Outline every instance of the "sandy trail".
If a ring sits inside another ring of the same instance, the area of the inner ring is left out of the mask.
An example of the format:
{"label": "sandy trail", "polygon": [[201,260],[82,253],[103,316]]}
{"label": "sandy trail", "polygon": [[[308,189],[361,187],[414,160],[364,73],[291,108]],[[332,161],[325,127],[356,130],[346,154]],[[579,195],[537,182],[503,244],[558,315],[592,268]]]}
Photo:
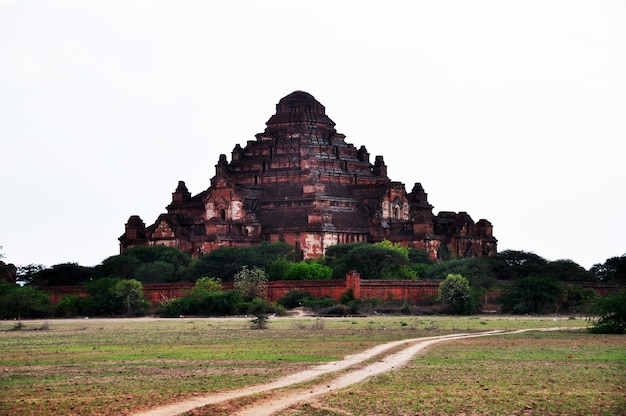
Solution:
{"label": "sandy trail", "polygon": [[400,347],[400,350],[366,366],[352,370],[332,380],[308,388],[291,391],[266,401],[256,402],[236,413],[235,416],[268,416],[295,404],[299,402],[307,401],[316,396],[332,392],[362,381],[369,377],[390,371],[407,363],[416,354],[423,349],[435,343],[453,340],[503,334],[510,334],[535,330],[558,330],[564,328],[552,328],[548,329],[525,329],[513,331],[505,331],[499,330],[470,334],[456,334],[432,337],[408,339],[386,343],[356,354],[347,356],[342,360],[325,364],[284,377],[270,383],[250,387],[221,393],[214,393],[134,414],[137,416],[174,416],[201,407],[290,386],[311,380],[322,375],[346,369],[373,358],[393,348]]}

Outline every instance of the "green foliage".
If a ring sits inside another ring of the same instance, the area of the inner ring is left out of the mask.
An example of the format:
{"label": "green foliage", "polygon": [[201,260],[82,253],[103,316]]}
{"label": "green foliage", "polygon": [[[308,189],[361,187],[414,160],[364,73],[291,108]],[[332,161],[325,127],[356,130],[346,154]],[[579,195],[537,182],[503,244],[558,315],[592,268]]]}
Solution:
{"label": "green foliage", "polygon": [[129,316],[143,314],[147,311],[149,305],[143,294],[143,287],[142,283],[134,279],[123,279],[116,282],[109,290],[112,295],[121,301],[124,306],[126,315]]}
{"label": "green foliage", "polygon": [[191,262],[190,256],[176,248],[162,245],[154,246],[136,246],[126,250],[123,254],[105,259],[96,269],[99,277],[116,277],[124,279],[135,279],[145,283],[165,283],[185,281],[189,281],[188,272]]}
{"label": "green foliage", "polygon": [[278,304],[286,308],[290,309],[302,306],[304,306],[305,301],[312,299],[313,297],[310,293],[300,290],[291,290],[283,296],[277,301]]}
{"label": "green foliage", "polygon": [[109,257],[103,261],[100,265],[96,266],[96,271],[100,277],[110,276],[114,276],[118,278],[127,279],[134,278],[137,270],[143,263],[136,257],[126,254],[124,255],[118,255]]}
{"label": "green foliage", "polygon": [[457,274],[461,275],[468,280],[471,288],[472,309],[476,309],[479,302],[477,299],[483,296],[487,291],[495,285],[496,281],[495,275],[489,266],[489,260],[484,258],[469,258],[465,259],[456,259],[432,265],[428,270],[426,274],[426,279],[440,279],[452,274]]}
{"label": "green foliage", "polygon": [[370,244],[366,244],[357,246],[350,250],[343,258],[344,263],[348,270],[355,270],[359,272],[362,278],[366,279],[397,278],[393,272],[404,266],[408,265],[408,258],[395,249],[391,249],[380,245]]}
{"label": "green foliage", "polygon": [[354,292],[352,288],[348,288],[341,296],[340,299],[340,303],[343,304],[348,304],[355,301],[356,299]]}
{"label": "green foliage", "polygon": [[431,264],[434,262],[430,258],[429,254],[425,250],[412,248],[409,248],[408,255],[410,262],[414,264]]}
{"label": "green foliage", "polygon": [[268,270],[268,279],[274,281],[281,280],[285,279],[285,274],[291,267],[294,263],[288,260],[284,257],[281,257],[272,262]]}
{"label": "green foliage", "polygon": [[255,298],[267,298],[267,285],[268,277],[264,270],[256,266],[251,269],[245,266],[234,276],[234,288],[238,290],[241,293],[245,300],[251,300]]}
{"label": "green foliage", "polygon": [[563,282],[576,282],[593,281],[595,276],[591,272],[586,270],[581,266],[570,260],[556,260],[548,263],[545,272],[546,275]]}
{"label": "green foliage", "polygon": [[378,243],[375,243],[375,245],[393,250],[394,250],[400,254],[408,260],[409,260],[409,248],[405,246],[403,246],[398,243],[394,243],[386,239]]}
{"label": "green foliage", "polygon": [[251,301],[248,309],[248,313],[255,316],[255,319],[251,321],[253,328],[258,329],[266,329],[268,319],[269,319],[268,315],[273,309],[271,304],[267,301],[263,299],[257,297]]}
{"label": "green foliage", "polygon": [[35,275],[39,272],[45,269],[46,267],[40,264],[29,264],[25,266],[17,266],[17,281],[22,282],[27,284],[32,282]]}
{"label": "green foliage", "polygon": [[28,286],[22,287],[15,284],[4,282],[0,282],[0,319],[15,319],[24,318],[24,319],[48,317],[52,310],[49,296],[43,292]]}
{"label": "green foliage", "polygon": [[64,263],[55,265],[50,268],[46,268],[32,274],[28,283],[36,287],[59,286],[77,285],[90,280],[96,276],[94,269],[92,268],[81,266],[76,263]]}
{"label": "green foliage", "polygon": [[239,272],[244,266],[251,268],[255,267],[269,270],[270,266],[278,259],[283,258],[290,260],[297,258],[294,247],[286,243],[267,243],[265,242],[255,246],[239,247],[224,247],[214,250],[199,258],[192,266],[190,272],[190,276],[194,278],[202,276],[215,276],[225,281],[233,281],[235,274]]}
{"label": "green foliage", "polygon": [[582,312],[586,311],[592,301],[597,295],[595,290],[574,285],[567,285],[564,290],[565,298],[561,304],[561,308],[562,312]]}
{"label": "green foliage", "polygon": [[352,243],[348,244],[339,244],[331,246],[326,249],[324,258],[323,258],[321,263],[329,267],[333,270],[333,279],[340,279],[345,278],[346,274],[351,270],[351,265],[347,265],[345,261],[345,256],[354,248],[366,245],[369,243]]}
{"label": "green foliage", "polygon": [[438,291],[438,299],[445,304],[449,305],[456,314],[465,314],[465,315],[473,313],[475,308],[475,303],[472,297],[472,290],[469,282],[466,278],[459,274],[449,274],[446,278],[440,285]]}
{"label": "green foliage", "polygon": [[207,293],[214,293],[219,292],[223,290],[221,279],[212,277],[202,277],[197,279],[196,283],[192,291],[203,291]]}
{"label": "green foliage", "polygon": [[68,318],[80,316],[85,316],[89,315],[89,299],[77,296],[62,296],[61,298],[54,307],[54,315],[58,317],[64,318]]}
{"label": "green foliage", "polygon": [[597,318],[590,329],[593,333],[616,334],[622,334],[626,333],[626,290],[621,290],[613,295],[606,297],[596,297],[592,303],[589,315],[589,319]]}
{"label": "green foliage", "polygon": [[348,271],[355,270],[359,272],[362,278],[367,279],[416,279],[418,275],[415,269],[410,266],[409,257],[411,252],[409,248],[395,244],[387,240],[375,244],[363,243],[357,243],[333,246],[326,249],[326,255],[322,262],[333,269],[332,278],[344,278]]}
{"label": "green foliage", "polygon": [[320,280],[331,279],[332,275],[332,270],[330,267],[314,262],[301,262],[297,263],[293,263],[290,267],[284,274],[284,280]]}
{"label": "green foliage", "polygon": [[163,245],[156,245],[152,246],[135,246],[125,251],[122,255],[135,258],[142,264],[155,263],[153,262],[161,261],[173,265],[175,269],[188,265],[191,259],[189,255],[176,248]]}
{"label": "green foliage", "polygon": [[332,306],[336,304],[335,300],[327,296],[319,298],[314,297],[308,292],[297,289],[290,291],[277,301],[277,304],[285,308],[291,309],[298,307],[306,307],[314,309],[325,308]]}
{"label": "green foliage", "polygon": [[238,291],[211,291],[201,287],[196,287],[184,296],[166,301],[159,305],[158,314],[163,317],[196,316],[218,316],[235,315],[244,312],[244,299]]}
{"label": "green foliage", "polygon": [[120,314],[124,312],[124,306],[121,300],[113,295],[111,288],[114,287],[117,282],[123,280],[115,277],[105,277],[84,283],[84,286],[89,296],[88,299],[88,313],[85,315],[100,316],[112,316]]}
{"label": "green foliage", "polygon": [[516,314],[535,314],[555,312],[557,310],[563,290],[560,282],[551,278],[543,277],[529,276],[517,280],[511,283],[504,291],[500,299],[504,310]]}
{"label": "green foliage", "polygon": [[545,276],[548,263],[545,259],[533,253],[510,250],[506,250],[486,259],[490,263],[490,268],[499,280],[514,280],[530,276]]}
{"label": "green foliage", "polygon": [[176,271],[174,264],[173,264],[160,260],[143,264],[137,268],[135,275],[135,279],[143,283],[172,283],[178,281],[175,271]]}
{"label": "green foliage", "polygon": [[611,281],[622,283],[626,283],[626,255],[622,255],[621,257],[613,257],[608,259],[602,264],[597,264],[593,265],[590,271],[598,281],[606,282]]}

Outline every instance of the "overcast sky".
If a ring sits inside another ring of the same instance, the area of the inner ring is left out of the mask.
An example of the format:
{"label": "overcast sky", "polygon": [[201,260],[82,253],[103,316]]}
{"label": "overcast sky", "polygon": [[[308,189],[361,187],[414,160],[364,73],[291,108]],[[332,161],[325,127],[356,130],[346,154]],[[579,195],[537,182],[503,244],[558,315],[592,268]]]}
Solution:
{"label": "overcast sky", "polygon": [[624,144],[626,129],[626,4],[623,0],[415,1],[208,1],[94,0],[42,1],[0,0],[0,245],[7,261],[17,265],[74,262],[90,267],[119,252],[118,240],[130,215],[138,214],[149,226],[166,207],[180,179],[194,195],[208,188],[220,153],[231,157],[231,150],[263,131],[279,99],[295,90],[306,90],[322,103],[347,142],[366,146],[372,157],[383,154],[391,180],[403,182],[409,192],[415,182],[422,182],[435,211],[467,211],[475,221],[485,217],[493,223],[499,250],[529,250],[549,260],[570,259],[586,268],[626,252],[626,215]]}

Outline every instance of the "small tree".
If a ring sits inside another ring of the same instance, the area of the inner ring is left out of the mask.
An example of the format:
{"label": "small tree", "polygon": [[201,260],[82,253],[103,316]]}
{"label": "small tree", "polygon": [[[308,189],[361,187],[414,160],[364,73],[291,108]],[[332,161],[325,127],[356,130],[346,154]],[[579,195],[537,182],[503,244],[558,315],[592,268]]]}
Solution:
{"label": "small tree", "polygon": [[445,280],[440,285],[438,291],[438,297],[441,302],[451,306],[454,312],[458,314],[472,314],[474,307],[474,303],[472,297],[472,291],[468,280],[460,274],[448,274]]}
{"label": "small tree", "polygon": [[298,263],[293,263],[290,267],[284,274],[284,279],[289,280],[318,280],[331,279],[332,275],[332,268],[313,262],[300,262]]}
{"label": "small tree", "polygon": [[267,322],[269,318],[269,314],[273,308],[271,304],[267,301],[263,299],[257,297],[251,301],[248,309],[248,313],[255,316],[255,319],[251,323],[255,329],[263,329],[267,328]]}
{"label": "small tree", "polygon": [[21,287],[17,285],[4,282],[0,282],[0,319],[31,318],[41,318],[50,316],[52,309],[49,296],[43,292],[31,287]]}
{"label": "small tree", "polygon": [[265,298],[267,295],[267,286],[268,276],[264,270],[256,266],[249,270],[247,266],[243,266],[241,270],[234,275],[234,286],[242,295],[247,301],[249,301],[255,298]]}
{"label": "small tree", "polygon": [[609,297],[597,296],[592,303],[589,315],[589,320],[597,317],[592,328],[590,328],[590,332],[597,333],[601,333],[622,334],[626,333],[626,290],[622,290]]}
{"label": "small tree", "polygon": [[143,293],[143,286],[141,282],[133,279],[127,280],[119,280],[110,290],[112,295],[122,301],[126,310],[127,315],[143,311],[148,305]]}
{"label": "small tree", "polygon": [[200,277],[196,282],[195,287],[191,290],[196,291],[200,290],[208,293],[214,293],[222,291],[222,283],[221,279],[213,277]]}
{"label": "small tree", "polygon": [[557,280],[545,277],[529,276],[514,281],[504,290],[501,299],[504,311],[509,311],[515,314],[526,314],[554,312],[558,307],[563,290],[561,283]]}

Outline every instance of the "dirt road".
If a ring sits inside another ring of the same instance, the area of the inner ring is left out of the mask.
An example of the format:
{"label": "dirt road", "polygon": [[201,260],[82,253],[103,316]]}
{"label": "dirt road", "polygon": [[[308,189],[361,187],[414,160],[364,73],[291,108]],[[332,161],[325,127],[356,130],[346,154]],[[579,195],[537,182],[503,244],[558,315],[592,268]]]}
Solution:
{"label": "dirt road", "polygon": [[[137,416],[174,416],[204,406],[228,401],[291,386],[308,381],[325,374],[346,370],[332,380],[304,389],[290,390],[286,393],[277,394],[267,401],[256,401],[248,407],[241,410],[234,415],[241,416],[268,416],[299,402],[307,401],[316,396],[338,390],[362,381],[369,377],[392,370],[405,364],[416,354],[427,346],[440,342],[458,339],[523,332],[535,329],[512,331],[491,331],[472,334],[457,334],[442,336],[402,340],[379,345],[375,347],[357,354],[346,356],[343,360],[329,363],[311,368],[279,379],[273,382],[232,391],[212,394],[134,414]],[[382,356],[380,360],[364,366],[360,364],[393,349],[398,349],[394,353]]]}

